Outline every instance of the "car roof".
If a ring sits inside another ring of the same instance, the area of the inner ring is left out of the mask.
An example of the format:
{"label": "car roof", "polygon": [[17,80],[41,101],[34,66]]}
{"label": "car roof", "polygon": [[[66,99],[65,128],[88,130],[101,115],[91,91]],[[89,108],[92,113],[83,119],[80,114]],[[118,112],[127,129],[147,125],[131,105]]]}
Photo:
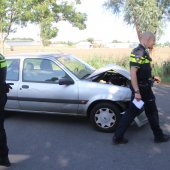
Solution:
{"label": "car roof", "polygon": [[50,53],[42,52],[39,52],[35,53],[25,53],[10,55],[6,55],[5,57],[6,59],[13,58],[54,58],[62,56],[68,56],[68,54],[60,53]]}

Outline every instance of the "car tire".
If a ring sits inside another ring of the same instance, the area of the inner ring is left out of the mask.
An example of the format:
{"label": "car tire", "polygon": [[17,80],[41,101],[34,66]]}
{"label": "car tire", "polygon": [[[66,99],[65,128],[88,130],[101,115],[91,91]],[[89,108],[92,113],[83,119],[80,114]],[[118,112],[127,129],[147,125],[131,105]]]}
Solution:
{"label": "car tire", "polygon": [[100,102],[93,107],[90,112],[90,120],[92,124],[97,130],[105,132],[113,132],[115,129],[121,117],[121,112],[120,110],[115,104],[107,102]]}

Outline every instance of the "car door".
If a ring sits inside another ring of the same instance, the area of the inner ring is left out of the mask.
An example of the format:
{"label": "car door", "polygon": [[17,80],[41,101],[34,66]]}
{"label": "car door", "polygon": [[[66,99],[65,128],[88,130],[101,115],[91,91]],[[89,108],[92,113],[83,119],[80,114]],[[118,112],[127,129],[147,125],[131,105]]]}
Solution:
{"label": "car door", "polygon": [[8,99],[5,107],[6,110],[17,110],[19,109],[18,94],[19,81],[20,75],[20,59],[12,58],[14,59],[10,58],[12,59],[6,59],[7,61],[7,71],[6,82],[9,83],[13,83],[13,85],[11,85],[12,89],[10,91],[7,95],[8,95]]}
{"label": "car door", "polygon": [[78,90],[76,82],[73,83],[75,84],[67,85],[59,85],[59,79],[66,77],[71,79],[64,70],[61,69],[57,64],[52,61],[48,59],[38,58],[28,58],[23,61],[24,62],[23,64],[22,81],[20,85],[20,89],[18,93],[19,99],[19,103],[23,111],[24,110],[31,111],[44,112],[67,113],[65,114],[71,113],[69,114],[77,113],[78,105]]}

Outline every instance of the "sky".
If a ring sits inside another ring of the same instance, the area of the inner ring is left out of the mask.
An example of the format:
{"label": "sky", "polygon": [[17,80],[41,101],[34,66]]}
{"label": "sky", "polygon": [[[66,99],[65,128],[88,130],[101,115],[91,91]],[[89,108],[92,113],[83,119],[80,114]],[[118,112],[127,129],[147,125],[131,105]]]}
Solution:
{"label": "sky", "polygon": [[[78,10],[87,14],[87,19],[86,23],[87,27],[85,30],[80,30],[77,28],[73,27],[67,22],[61,22],[57,24],[59,31],[57,36],[53,41],[66,41],[76,42],[90,38],[92,38],[95,40],[103,41],[107,42],[111,42],[114,40],[118,40],[124,42],[130,41],[131,42],[138,42],[136,31],[134,27],[126,24],[123,20],[123,16],[116,16],[114,15],[110,12],[103,8],[102,4],[107,0],[81,0],[82,4],[78,6]],[[26,37],[32,38],[38,41],[39,39],[39,30],[38,26],[34,25],[28,25],[27,27],[23,28],[18,28],[16,33],[9,36],[9,38],[16,37],[17,37],[28,38]],[[167,31],[170,30],[170,24],[169,22],[164,30],[164,34],[159,41],[159,42],[163,42],[170,41],[170,33]]]}

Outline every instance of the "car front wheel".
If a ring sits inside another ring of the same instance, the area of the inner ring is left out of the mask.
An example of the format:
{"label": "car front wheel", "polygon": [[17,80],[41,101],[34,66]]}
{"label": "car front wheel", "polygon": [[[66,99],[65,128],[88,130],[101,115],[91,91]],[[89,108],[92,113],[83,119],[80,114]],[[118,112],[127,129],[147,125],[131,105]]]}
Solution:
{"label": "car front wheel", "polygon": [[107,102],[102,102],[97,104],[91,109],[90,116],[90,120],[94,127],[98,130],[105,132],[113,132],[119,121],[121,116],[120,113],[120,109],[115,105],[111,103]]}

